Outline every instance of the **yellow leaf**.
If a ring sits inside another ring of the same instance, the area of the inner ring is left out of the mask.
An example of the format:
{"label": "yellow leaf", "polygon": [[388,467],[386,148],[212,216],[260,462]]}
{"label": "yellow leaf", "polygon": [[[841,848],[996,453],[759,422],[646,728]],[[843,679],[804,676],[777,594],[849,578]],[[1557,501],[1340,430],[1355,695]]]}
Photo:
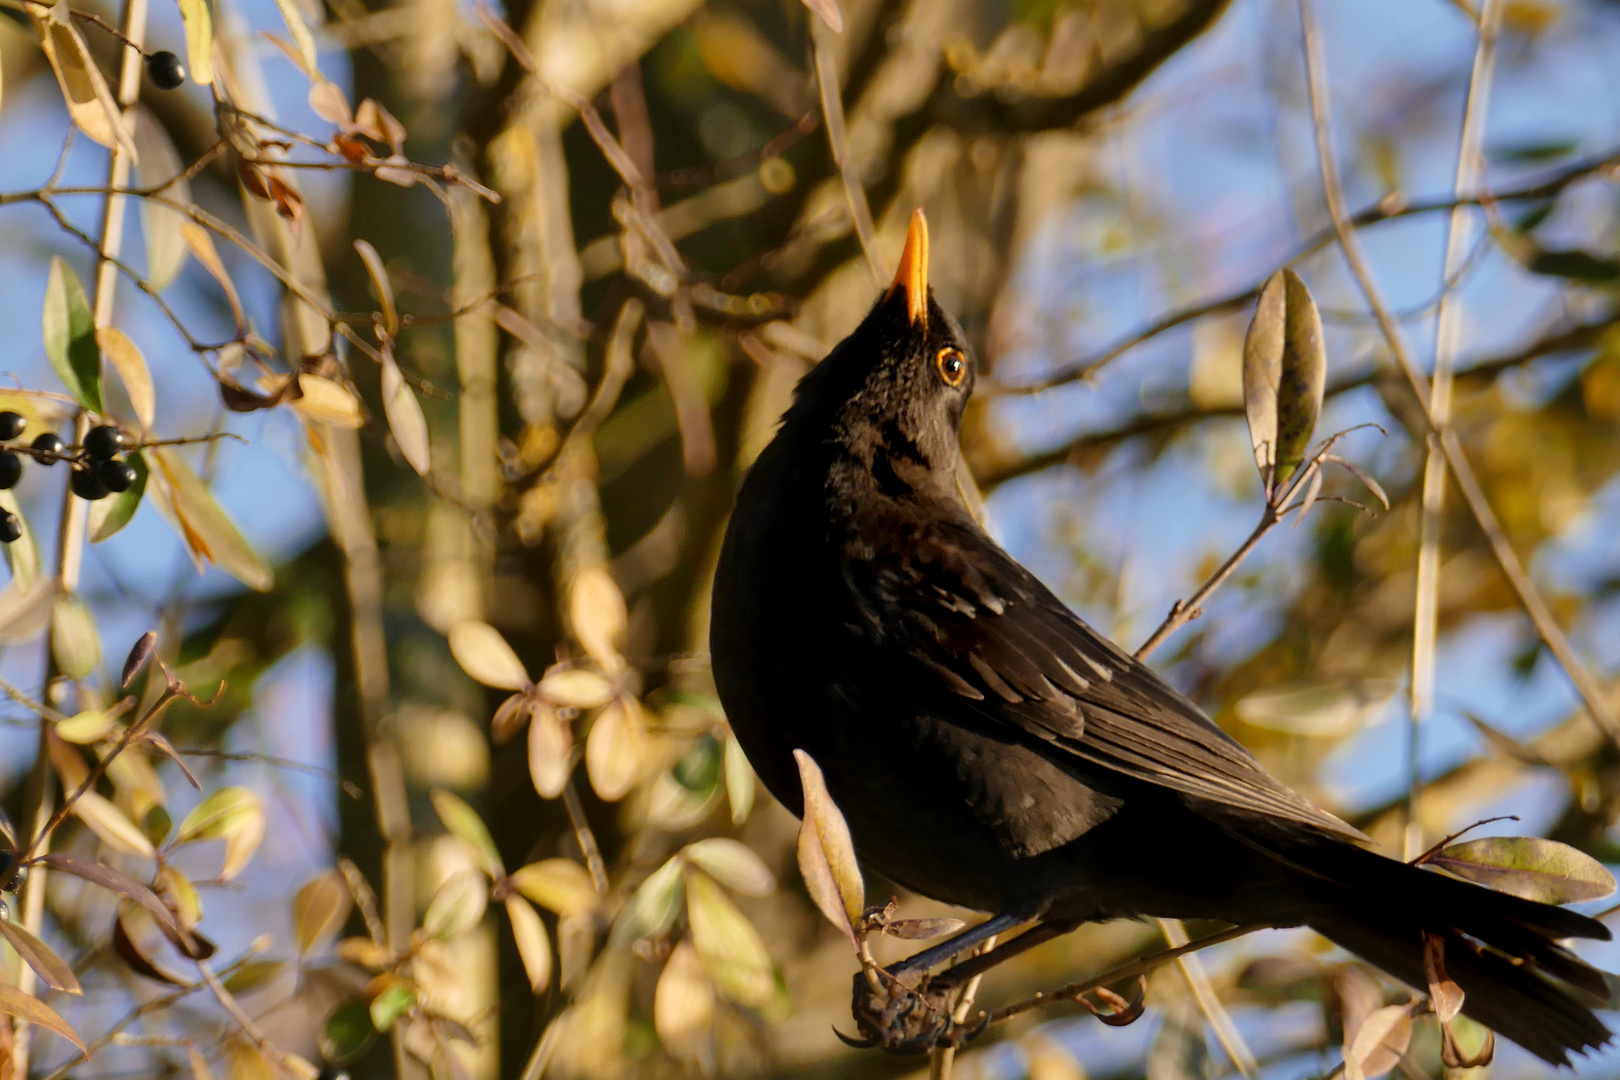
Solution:
{"label": "yellow leaf", "polygon": [[757,1008],[769,1001],[775,990],[774,968],[757,930],[726,896],[717,883],[706,874],[689,870],[685,876],[688,918],[693,944],[709,977],[723,994],[740,1005]]}
{"label": "yellow leaf", "polygon": [[575,637],[590,656],[606,671],[613,673],[623,668],[624,662],[618,651],[618,644],[628,625],[628,614],[623,595],[606,567],[598,564],[584,567],[575,577],[570,589],[570,619]]}
{"label": "yellow leaf", "polygon": [[132,140],[123,127],[120,111],[103,75],[67,11],[68,4],[64,2],[51,8],[47,16],[30,15],[45,54],[56,76],[74,124],[89,138],[108,148],[118,147],[130,154],[132,161],[138,161],[138,154]]}
{"label": "yellow leaf", "polygon": [[587,870],[577,862],[564,858],[553,858],[521,867],[510,876],[511,885],[530,900],[562,916],[583,915],[594,910],[600,901]]}
{"label": "yellow leaf", "polygon": [[251,588],[263,592],[271,588],[274,581],[273,571],[253,549],[180,454],[172,447],[154,447],[148,452],[155,466],[150,474],[160,493],[159,505],[171,513],[184,540],[197,559],[207,559]]}
{"label": "yellow leaf", "polygon": [[192,81],[200,85],[211,85],[214,79],[212,60],[213,35],[211,10],[207,0],[179,0],[179,4],[187,46],[189,75]]}
{"label": "yellow leaf", "polygon": [[645,727],[640,703],[628,695],[620,694],[598,713],[587,735],[585,757],[587,772],[593,788],[604,801],[617,801],[630,791],[640,773],[645,739]]}
{"label": "yellow leaf", "polygon": [[448,636],[452,655],[467,674],[485,685],[500,689],[521,690],[531,684],[526,669],[499,631],[485,623],[468,619],[452,627]]}
{"label": "yellow leaf", "polygon": [[853,946],[859,946],[854,929],[864,909],[864,887],[846,821],[827,791],[821,770],[803,750],[795,750],[794,755],[800,771],[804,805],[797,849],[797,859],[810,896],[829,922],[846,934]]}
{"label": "yellow leaf", "polygon": [[560,718],[554,709],[544,705],[535,710],[531,719],[528,743],[528,761],[531,779],[537,793],[543,798],[551,799],[559,796],[565,788],[572,771],[574,742],[571,726]]}
{"label": "yellow leaf", "polygon": [[428,428],[420,402],[407,384],[389,349],[383,352],[381,387],[385,415],[391,431],[403,457],[419,475],[426,476],[431,473],[431,454]]}
{"label": "yellow leaf", "polygon": [[702,963],[689,939],[681,941],[670,954],[656,987],[654,1002],[654,1023],[661,1042],[673,1058],[688,1062],[702,1061],[713,1019],[714,1003],[713,987],[704,975]]}
{"label": "yellow leaf", "polygon": [[332,380],[305,372],[297,377],[302,396],[293,401],[294,408],[307,418],[340,428],[357,429],[365,424],[364,414],[360,401],[344,386]]}
{"label": "yellow leaf", "polygon": [[522,897],[508,896],[504,902],[511,923],[515,942],[533,993],[538,994],[545,990],[550,981],[553,964],[552,952],[548,935],[540,916]]}
{"label": "yellow leaf", "polygon": [[96,341],[103,354],[116,372],[124,386],[143,432],[151,430],[155,417],[155,392],[148,365],[139,348],[121,331],[113,327],[101,327],[96,332]]}
{"label": "yellow leaf", "polygon": [[351,895],[343,875],[335,870],[327,870],[304,885],[295,896],[292,907],[294,923],[295,939],[301,956],[306,954],[341,928],[352,906]]}
{"label": "yellow leaf", "polygon": [[104,843],[121,853],[152,858],[155,853],[150,841],[123,812],[107,799],[94,792],[86,791],[73,804],[73,813]]}

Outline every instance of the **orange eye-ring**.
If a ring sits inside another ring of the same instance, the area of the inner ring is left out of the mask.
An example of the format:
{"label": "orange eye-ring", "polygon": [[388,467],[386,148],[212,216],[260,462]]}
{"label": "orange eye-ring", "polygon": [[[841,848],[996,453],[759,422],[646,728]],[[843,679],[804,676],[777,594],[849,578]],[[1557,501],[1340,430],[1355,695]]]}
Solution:
{"label": "orange eye-ring", "polygon": [[947,386],[954,388],[960,386],[964,380],[967,372],[966,362],[961,351],[953,347],[948,347],[939,351],[936,358],[936,367],[941,378]]}

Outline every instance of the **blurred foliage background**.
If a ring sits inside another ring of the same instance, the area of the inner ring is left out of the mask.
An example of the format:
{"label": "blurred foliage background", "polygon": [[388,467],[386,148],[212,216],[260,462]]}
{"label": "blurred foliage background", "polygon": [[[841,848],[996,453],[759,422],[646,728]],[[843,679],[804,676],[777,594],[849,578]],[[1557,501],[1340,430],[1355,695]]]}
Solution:
{"label": "blurred foliage background", "polygon": [[[119,727],[57,736],[56,723],[113,701],[124,643],[155,627],[159,655],[209,707],[179,701],[162,728],[209,790],[248,790],[260,809],[212,835],[254,840],[239,876],[206,851],[121,849],[89,822],[68,821],[52,842],[197,902],[229,988],[217,993],[154,933],[114,942],[112,893],[36,869],[13,913],[75,966],[83,998],[41,990],[13,948],[0,946],[5,982],[42,995],[98,1052],[85,1064],[66,1040],[20,1024],[0,1037],[0,1076],[494,1076],[904,1076],[924,1065],[842,1047],[854,959],[809,902],[792,861],[796,822],[754,784],[715,700],[705,658],[708,582],[734,487],[806,369],[865,315],[919,205],[932,225],[932,285],[974,342],[981,379],[963,441],[992,532],[1095,624],[1132,649],[1243,541],[1260,510],[1239,386],[1243,329],[1262,281],[1285,264],[1307,279],[1328,323],[1328,432],[1362,425],[1341,448],[1389,492],[1388,512],[1327,502],[1273,535],[1154,662],[1287,781],[1400,855],[1493,813],[1617,863],[1620,758],[1540,639],[1454,489],[1439,515],[1436,684],[1421,724],[1409,706],[1427,430],[1331,234],[1319,173],[1297,7],[1278,0],[511,0],[501,10],[449,0],[194,0],[73,5],[189,62],[185,88],[158,90],[104,26],[30,0],[6,0],[0,24],[0,309],[17,399],[61,425],[73,414],[35,333],[53,254],[90,284],[97,325],[121,328],[150,364],[157,410],[142,439],[239,435],[166,451],[198,473],[247,539],[198,534],[170,481],[118,536],[84,547],[85,503],[65,497],[65,471],[30,467],[17,495],[47,571],[95,612],[103,659],[66,673],[50,634],[6,611],[0,793],[24,837],[116,740]],[[1506,535],[1609,702],[1620,661],[1620,303],[1618,8],[1607,0],[1366,0],[1320,7],[1334,154],[1371,264],[1421,367],[1430,365],[1445,304],[1455,429]],[[1403,997],[1308,934],[1271,931],[1204,953],[1210,989],[1246,1050],[1213,1038],[1181,968],[1155,972],[1143,1021],[1116,1031],[1063,1004],[995,1028],[956,1061],[960,1076],[1190,1080],[1257,1068],[1275,1080],[1328,1073],[1350,1003]],[[1088,926],[987,977],[980,1000],[997,1004],[1162,947],[1155,925]],[[96,790],[157,842],[202,799],[158,748],[139,744]],[[38,36],[49,20],[77,27],[86,50],[119,104],[83,91],[71,115]],[[1459,156],[1481,166],[1449,265],[1444,256],[1465,108],[1490,110]],[[96,137],[122,105],[142,154],[132,180]],[[1402,1071],[1438,1076],[1437,1033],[1421,1024]],[[134,432],[139,393],[109,391],[107,410]],[[1544,1067],[1505,1047],[1491,1069],[1517,1078]],[[1495,70],[1470,91],[1483,26]],[[1583,1075],[1620,1072],[1608,1054],[1581,1062]],[[102,215],[120,204],[129,220],[107,240]],[[901,894],[904,915],[950,914]],[[1326,494],[1366,498],[1346,477]]]}

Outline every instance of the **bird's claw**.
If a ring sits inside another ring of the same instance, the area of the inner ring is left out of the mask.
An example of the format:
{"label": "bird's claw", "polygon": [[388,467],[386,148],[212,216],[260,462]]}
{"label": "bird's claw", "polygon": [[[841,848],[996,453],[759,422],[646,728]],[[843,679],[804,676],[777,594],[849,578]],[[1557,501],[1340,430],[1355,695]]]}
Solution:
{"label": "bird's claw", "polygon": [[839,1035],[849,1045],[861,1047],[878,1046],[895,1054],[923,1054],[938,1046],[956,1046],[978,1034],[984,1025],[982,1021],[971,1027],[957,1025],[950,1019],[955,985],[935,986],[927,981],[915,989],[876,969],[876,982],[863,971],[855,976],[852,1012],[863,1039],[855,1040]]}
{"label": "bird's claw", "polygon": [[1139,975],[1139,988],[1135,999],[1128,1001],[1120,995],[1104,987],[1097,987],[1096,994],[1112,1011],[1105,1011],[1092,1004],[1083,994],[1077,995],[1076,1000],[1107,1026],[1122,1027],[1127,1026],[1141,1017],[1145,1010],[1146,978]]}

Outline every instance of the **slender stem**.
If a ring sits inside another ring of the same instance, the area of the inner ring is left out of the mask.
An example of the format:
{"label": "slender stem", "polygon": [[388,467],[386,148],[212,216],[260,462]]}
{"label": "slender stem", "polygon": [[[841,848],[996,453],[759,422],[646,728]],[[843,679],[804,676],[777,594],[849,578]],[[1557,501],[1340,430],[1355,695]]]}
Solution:
{"label": "slender stem", "polygon": [[[936,1046],[930,1053],[930,1080],[951,1080],[957,1046]],[[972,976],[963,989],[951,1016],[952,1026],[959,1027],[966,1023],[984,974],[980,973]],[[995,949],[997,935],[991,935],[975,951],[975,955],[982,955]]]}
{"label": "slender stem", "polygon": [[[1258,1073],[1258,1062],[1217,995],[1206,971],[1197,955],[1185,955],[1177,958],[1176,962],[1211,1030],[1238,1072],[1248,1080],[1255,1080]],[[1187,945],[1189,938],[1184,925],[1179,919],[1158,919],[1159,925],[1168,945],[1175,947]]]}
{"label": "slender stem", "polygon": [[[1422,492],[1408,731],[1409,772],[1404,857],[1410,859],[1423,849],[1422,827],[1419,818],[1421,728],[1433,710],[1438,624],[1441,525],[1447,474],[1444,456],[1435,438],[1428,441]],[[1451,210],[1441,276],[1443,285],[1437,316],[1430,409],[1437,425],[1450,424],[1456,346],[1459,334],[1460,310],[1451,288],[1446,285],[1466,261],[1472,215],[1461,205]],[[1481,154],[1502,5],[1498,0],[1486,0],[1479,22],[1479,32],[1460,136],[1453,195],[1460,200],[1477,188],[1481,177]]]}
{"label": "slender stem", "polygon": [[1194,595],[1189,601],[1177,600],[1167,617],[1134,654],[1137,660],[1144,660],[1172,633],[1181,626],[1202,615],[1201,606],[1231,575],[1265,535],[1280,519],[1278,507],[1280,499],[1277,504],[1268,504],[1254,530],[1244,542]]}
{"label": "slender stem", "polygon": [[1437,423],[1430,409],[1429,383],[1414,366],[1411,354],[1368,267],[1358,239],[1345,215],[1342,190],[1332,152],[1328,126],[1325,63],[1319,34],[1309,0],[1298,0],[1307,65],[1309,95],[1325,199],[1343,252],[1398,365],[1404,375],[1471,512],[1490,545],[1500,567],[1545,644],[1561,664],[1597,724],[1611,740],[1620,746],[1620,723],[1606,702],[1602,691],[1581,662],[1505,536],[1450,425]]}
{"label": "slender stem", "polygon": [[1184,945],[1133,960],[1089,979],[1065,985],[1048,992],[1038,993],[1027,999],[1006,1006],[991,1014],[988,1024],[997,1024],[1028,1011],[1062,1000],[1071,1000],[1097,989],[1150,972],[1180,957],[1244,936],[1257,930],[1267,928],[1265,924],[1253,924],[1234,927],[1193,940]]}
{"label": "slender stem", "polygon": [[586,817],[583,805],[571,776],[564,786],[562,798],[591,877],[596,893],[605,895],[609,887],[609,881],[604,860],[597,841]]}
{"label": "slender stem", "polygon": [[854,229],[859,240],[875,288],[882,289],[885,275],[882,261],[876,249],[875,229],[869,204],[847,136],[837,61],[831,42],[833,32],[818,18],[811,18],[815,65],[827,136],[850,211]]}

